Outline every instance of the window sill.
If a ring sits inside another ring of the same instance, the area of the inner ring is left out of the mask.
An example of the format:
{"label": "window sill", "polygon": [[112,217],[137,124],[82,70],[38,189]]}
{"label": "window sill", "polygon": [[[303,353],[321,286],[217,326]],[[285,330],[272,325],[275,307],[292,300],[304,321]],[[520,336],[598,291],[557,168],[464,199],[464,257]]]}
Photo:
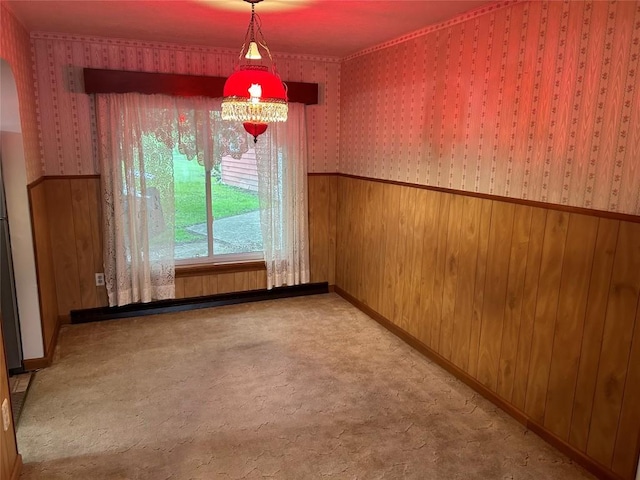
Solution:
{"label": "window sill", "polygon": [[220,263],[216,264],[210,263],[201,264],[179,265],[175,266],[175,277],[180,278],[193,276],[197,276],[213,274],[230,273],[252,271],[266,270],[266,266],[265,261],[261,260],[259,261],[240,262],[228,263]]}

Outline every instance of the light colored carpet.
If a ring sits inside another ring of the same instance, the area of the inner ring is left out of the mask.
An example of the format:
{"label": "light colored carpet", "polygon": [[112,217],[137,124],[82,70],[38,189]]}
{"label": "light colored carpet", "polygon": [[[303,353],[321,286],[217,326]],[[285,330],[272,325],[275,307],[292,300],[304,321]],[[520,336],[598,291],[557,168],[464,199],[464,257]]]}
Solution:
{"label": "light colored carpet", "polygon": [[245,479],[262,478],[291,479],[323,478],[356,479],[584,479],[593,478],[511,418],[426,359],[335,294],[326,294],[171,314],[63,327],[53,366],[35,376],[18,431],[18,441],[25,463],[22,479]]}

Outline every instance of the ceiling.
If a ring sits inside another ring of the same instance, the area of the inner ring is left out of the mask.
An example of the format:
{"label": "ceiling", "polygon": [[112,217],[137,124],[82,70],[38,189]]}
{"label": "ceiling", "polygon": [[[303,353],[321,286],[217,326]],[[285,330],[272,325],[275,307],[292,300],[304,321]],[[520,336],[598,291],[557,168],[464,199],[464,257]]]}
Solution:
{"label": "ceiling", "polygon": [[[241,0],[86,0],[7,0],[9,7],[30,32],[51,32],[221,47],[226,48],[240,48],[249,22],[251,8],[249,4]],[[256,12],[261,16],[263,33],[272,51],[277,52],[343,57],[425,27],[442,22],[463,13],[494,2],[490,0],[266,0],[256,5]]]}

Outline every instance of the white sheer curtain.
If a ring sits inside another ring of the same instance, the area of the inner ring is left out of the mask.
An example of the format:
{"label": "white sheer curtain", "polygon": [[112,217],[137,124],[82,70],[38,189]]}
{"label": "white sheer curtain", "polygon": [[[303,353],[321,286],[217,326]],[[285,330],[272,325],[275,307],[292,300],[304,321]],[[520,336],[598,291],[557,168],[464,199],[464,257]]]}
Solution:
{"label": "white sheer curtain", "polygon": [[267,134],[259,137],[256,146],[256,156],[258,164],[258,184],[261,212],[261,222],[265,259],[267,270],[267,288],[304,283],[309,283],[308,211],[307,188],[307,152],[305,110],[304,105],[290,103],[287,122],[272,124],[268,127]]}
{"label": "white sheer curtain", "polygon": [[175,97],[132,93],[98,95],[96,99],[103,200],[104,257],[105,279],[110,306],[171,298],[175,297],[174,216],[173,151],[178,151],[189,159],[195,159],[209,171],[214,162],[220,155],[219,146],[223,123],[219,116],[220,100],[200,97]]}
{"label": "white sheer curtain", "polygon": [[[103,221],[105,278],[110,306],[171,298],[175,297],[174,212],[173,152],[179,152],[191,160],[196,159],[209,173],[213,165],[235,145],[242,124],[222,121],[220,117],[220,100],[200,97],[174,97],[131,93],[97,95],[96,103],[103,200]],[[306,156],[306,128],[304,105],[289,104],[289,121],[270,125],[266,135],[260,137],[256,146],[262,234],[267,268],[268,288],[309,282]]]}
{"label": "white sheer curtain", "polygon": [[175,123],[176,109],[170,97],[133,94],[107,94],[96,97],[103,201],[103,223],[105,280],[110,306],[174,297],[174,217],[172,152],[173,138],[172,128]]}

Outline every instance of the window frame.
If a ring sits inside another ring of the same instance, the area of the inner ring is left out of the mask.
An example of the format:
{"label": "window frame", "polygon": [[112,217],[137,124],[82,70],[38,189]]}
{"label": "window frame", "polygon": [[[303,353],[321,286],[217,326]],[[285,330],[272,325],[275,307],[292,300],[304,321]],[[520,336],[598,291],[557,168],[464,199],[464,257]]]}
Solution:
{"label": "window frame", "polygon": [[[207,228],[207,236],[206,240],[207,248],[207,255],[203,256],[179,259],[174,256],[174,263],[176,267],[187,267],[193,265],[209,265],[213,266],[222,265],[229,265],[256,262],[264,262],[264,250],[260,251],[238,253],[218,254],[214,254],[215,242],[213,235],[215,218],[213,215],[213,193],[211,177],[212,170],[208,170],[203,165],[204,173],[206,218]],[[176,201],[174,195],[174,205]],[[248,140],[246,144],[250,144]],[[194,160],[186,160],[190,162]]]}

